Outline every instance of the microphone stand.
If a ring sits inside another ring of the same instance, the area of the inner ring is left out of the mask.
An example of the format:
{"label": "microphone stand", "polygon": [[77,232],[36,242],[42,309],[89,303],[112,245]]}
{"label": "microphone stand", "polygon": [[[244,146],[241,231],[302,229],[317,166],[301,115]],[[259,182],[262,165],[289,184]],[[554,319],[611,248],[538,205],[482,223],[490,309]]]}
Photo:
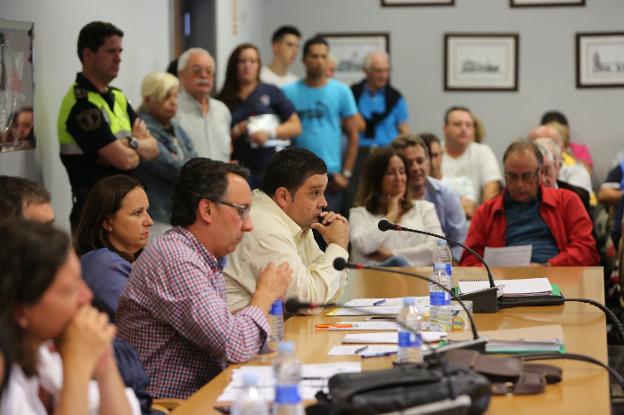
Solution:
{"label": "microphone stand", "polygon": [[459,299],[473,302],[473,311],[476,313],[492,313],[498,311],[498,290],[495,284],[491,270],[485,260],[476,251],[457,241],[438,234],[404,227],[400,225],[393,224],[384,219],[378,222],[378,226],[379,230],[384,231],[390,230],[411,232],[425,235],[444,240],[454,245],[458,245],[474,255],[484,266],[487,272],[490,287],[488,288],[459,295]]}

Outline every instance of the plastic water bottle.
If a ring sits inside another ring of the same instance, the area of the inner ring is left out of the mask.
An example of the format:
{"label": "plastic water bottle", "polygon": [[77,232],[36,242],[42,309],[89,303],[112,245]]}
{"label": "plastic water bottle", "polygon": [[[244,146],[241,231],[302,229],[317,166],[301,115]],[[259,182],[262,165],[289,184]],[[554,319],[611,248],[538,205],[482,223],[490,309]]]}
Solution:
{"label": "plastic water bottle", "polygon": [[237,396],[236,400],[232,406],[231,415],[267,415],[269,414],[267,402],[260,397],[257,387],[258,379],[256,374],[251,372],[243,372],[243,388]]}
{"label": "plastic water bottle", "polygon": [[422,330],[422,316],[415,304],[415,299],[412,297],[405,297],[403,300],[403,306],[398,316],[398,321],[405,325],[399,325],[398,332],[398,344],[397,363],[422,363],[423,359],[421,350],[422,338],[421,332]]}
{"label": "plastic water bottle", "polygon": [[268,346],[272,351],[276,351],[278,343],[283,340],[284,333],[284,329],[283,306],[282,300],[276,300],[272,305],[269,311],[268,321],[269,323]]}
{"label": "plastic water bottle", "polygon": [[[444,290],[436,284],[430,283],[429,285],[430,299],[430,307],[429,328],[433,331],[445,331],[447,332],[451,330],[451,315],[452,311],[450,307],[450,293]],[[439,269],[432,274],[431,279],[435,281],[450,290],[451,286],[451,277],[443,270]]]}
{"label": "plastic water bottle", "polygon": [[449,277],[453,276],[452,275],[452,253],[450,248],[445,240],[438,239],[437,242],[437,248],[434,253],[432,263],[433,261],[433,269],[434,273],[439,270],[444,270]]}
{"label": "plastic water bottle", "polygon": [[276,384],[275,391],[275,397],[272,414],[275,415],[304,415],[304,408],[300,394],[299,388],[299,384],[301,377],[301,364],[294,352],[294,344],[291,342],[279,342],[278,354],[273,363]]}

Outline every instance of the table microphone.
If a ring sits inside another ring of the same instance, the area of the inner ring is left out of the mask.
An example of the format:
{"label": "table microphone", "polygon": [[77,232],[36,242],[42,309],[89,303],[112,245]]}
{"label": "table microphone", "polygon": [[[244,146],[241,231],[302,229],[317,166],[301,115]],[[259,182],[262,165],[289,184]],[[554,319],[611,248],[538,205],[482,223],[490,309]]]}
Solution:
{"label": "table microphone", "polygon": [[484,266],[487,272],[490,287],[489,288],[458,295],[461,300],[469,300],[473,302],[473,309],[475,313],[490,313],[498,311],[498,304],[497,300],[498,294],[498,290],[495,285],[492,273],[486,261],[476,251],[457,241],[446,237],[446,236],[429,232],[409,228],[396,224],[391,223],[385,219],[378,221],[378,229],[384,232],[389,230],[398,231],[403,231],[421,234],[444,240],[454,245],[458,245],[473,254]]}
{"label": "table microphone", "polygon": [[436,285],[448,293],[449,293],[452,298],[457,301],[466,313],[470,321],[473,338],[475,341],[479,339],[475,323],[471,314],[460,297],[459,297],[446,287],[433,279],[415,273],[393,269],[349,262],[343,258],[339,257],[334,260],[333,265],[336,270],[342,270],[346,268],[353,269],[369,269],[388,273],[397,274],[413,277],[423,280]]}

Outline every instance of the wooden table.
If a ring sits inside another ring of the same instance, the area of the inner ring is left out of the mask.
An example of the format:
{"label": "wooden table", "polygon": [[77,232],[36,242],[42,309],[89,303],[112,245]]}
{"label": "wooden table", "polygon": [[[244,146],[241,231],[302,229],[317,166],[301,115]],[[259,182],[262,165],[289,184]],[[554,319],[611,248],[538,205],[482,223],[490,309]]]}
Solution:
{"label": "wooden table", "polygon": [[[556,385],[549,385],[544,394],[531,396],[493,396],[487,414],[594,414],[610,414],[608,372],[597,366],[575,361],[548,361],[563,368],[563,381]],[[566,348],[568,352],[588,355],[603,362],[607,362],[606,328],[604,314],[593,306],[577,303],[568,303],[559,307],[520,307],[502,310],[491,314],[475,314],[478,330],[490,330],[529,327],[539,325],[559,324],[563,327]],[[363,370],[372,370],[390,367],[393,357],[362,359],[355,356],[327,356],[331,347],[341,343],[344,332],[315,332],[314,324],[325,322],[334,322],[345,317],[299,316],[289,319],[285,325],[285,339],[295,342],[298,356],[305,363],[315,363],[350,360],[361,361]],[[565,297],[585,297],[604,303],[603,274],[600,267],[530,267],[526,268],[494,268],[495,279],[509,279],[546,276],[553,283],[558,283]],[[341,301],[365,297],[395,297],[411,295],[427,295],[427,284],[418,279],[370,271],[350,272],[349,282]],[[213,409],[218,397],[231,379],[232,365],[184,402],[174,413],[183,415],[219,413]],[[458,268],[454,269],[453,279],[487,279],[485,271],[478,268]],[[409,270],[428,275],[430,268],[414,268]]]}

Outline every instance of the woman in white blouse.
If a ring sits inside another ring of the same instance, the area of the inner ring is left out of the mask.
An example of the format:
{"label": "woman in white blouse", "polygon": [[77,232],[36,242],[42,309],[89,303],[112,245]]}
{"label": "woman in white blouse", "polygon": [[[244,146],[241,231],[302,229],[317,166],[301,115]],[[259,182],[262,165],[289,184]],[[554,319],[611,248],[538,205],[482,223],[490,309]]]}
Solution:
{"label": "woman in white blouse", "polygon": [[441,227],[433,204],[423,200],[413,200],[409,194],[408,161],[388,147],[373,153],[365,162],[361,176],[356,206],[350,210],[350,240],[353,248],[352,253],[353,260],[370,265],[391,266],[421,266],[431,264],[433,253],[436,247],[436,239],[413,233],[389,231],[381,232],[376,224],[383,219],[410,228],[441,234]]}
{"label": "woman in white blouse", "polygon": [[67,235],[48,224],[21,222],[6,222],[0,225],[0,240],[11,241],[0,250],[0,316],[10,327],[17,345],[9,379],[0,401],[0,414],[41,415],[85,414],[124,415],[140,413],[140,407],[132,389],[125,388],[113,355],[112,342],[116,330],[108,321],[108,317],[91,306],[92,294],[81,277],[80,264]]}

